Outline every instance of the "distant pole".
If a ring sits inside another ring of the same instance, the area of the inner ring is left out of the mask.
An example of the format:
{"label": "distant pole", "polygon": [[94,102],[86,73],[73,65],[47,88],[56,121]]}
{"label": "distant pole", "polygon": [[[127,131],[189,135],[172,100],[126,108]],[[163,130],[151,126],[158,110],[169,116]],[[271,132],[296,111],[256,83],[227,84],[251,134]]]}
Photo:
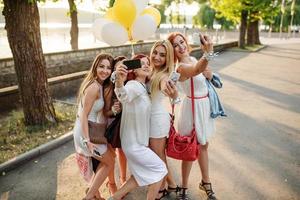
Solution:
{"label": "distant pole", "polygon": [[280,28],[280,32],[279,37],[282,38],[282,33],[283,23],[283,19],[285,11],[285,0],[282,0],[281,9],[281,15]]}
{"label": "distant pole", "polygon": [[289,30],[288,35],[289,38],[290,36],[290,34],[292,30],[294,16],[295,10],[295,0],[293,0],[291,7],[291,18]]}

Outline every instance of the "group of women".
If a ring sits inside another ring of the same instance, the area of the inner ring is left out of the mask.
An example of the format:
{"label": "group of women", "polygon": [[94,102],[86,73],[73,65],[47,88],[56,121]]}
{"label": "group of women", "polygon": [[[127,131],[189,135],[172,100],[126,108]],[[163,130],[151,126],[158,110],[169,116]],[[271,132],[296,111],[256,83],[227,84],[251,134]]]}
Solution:
{"label": "group of women", "polygon": [[[176,192],[176,199],[189,199],[187,193],[189,175],[193,162],[189,161],[182,161],[181,173],[182,177],[180,188],[176,183],[168,168],[165,150],[170,127],[170,115],[163,102],[170,99],[170,104],[181,103],[180,117],[178,123],[178,132],[183,135],[188,135],[192,129],[192,115],[191,108],[190,79],[193,77],[195,87],[194,91],[195,107],[195,125],[200,151],[198,160],[202,177],[199,184],[199,188],[207,193],[208,199],[216,199],[209,177],[208,162],[208,142],[215,129],[214,122],[210,115],[210,108],[207,87],[204,80],[212,78],[212,73],[208,66],[213,50],[212,41],[206,36],[198,35],[203,43],[201,47],[204,53],[198,61],[189,55],[190,48],[186,39],[181,33],[176,32],[170,34],[167,40],[157,41],[152,48],[149,56],[139,54],[133,57],[141,61],[141,68],[130,70],[123,64],[125,57],[118,57],[114,59],[110,55],[100,54],[96,57],[88,74],[80,87],[78,102],[78,115],[74,128],[74,140],[76,152],[96,161],[94,175],[86,192],[85,200],[103,200],[99,192],[100,187],[108,176],[108,185],[111,195],[108,200],[120,200],[136,187],[148,185],[147,200],[161,199],[172,192]],[[88,121],[99,123],[109,123],[109,118],[113,117],[122,111],[120,130],[120,136],[122,148],[115,150],[108,144],[94,144],[90,142],[88,131]],[[121,186],[118,190],[115,183],[114,170],[115,152],[117,152],[120,166],[120,180]],[[175,71],[180,74],[179,81],[176,83],[170,80],[170,74]],[[176,85],[180,85],[185,96],[183,100],[179,99]],[[126,165],[128,165],[131,176],[126,181]],[[114,70],[115,83],[110,82],[110,77]],[[114,95],[118,100],[113,100]]]}

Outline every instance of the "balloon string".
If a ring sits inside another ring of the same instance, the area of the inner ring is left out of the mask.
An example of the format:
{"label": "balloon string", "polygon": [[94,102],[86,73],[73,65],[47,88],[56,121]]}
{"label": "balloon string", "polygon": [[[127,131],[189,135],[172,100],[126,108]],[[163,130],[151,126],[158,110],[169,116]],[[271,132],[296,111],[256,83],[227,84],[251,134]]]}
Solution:
{"label": "balloon string", "polygon": [[131,56],[133,57],[135,55],[134,50],[133,41],[131,39],[131,51],[132,49]]}

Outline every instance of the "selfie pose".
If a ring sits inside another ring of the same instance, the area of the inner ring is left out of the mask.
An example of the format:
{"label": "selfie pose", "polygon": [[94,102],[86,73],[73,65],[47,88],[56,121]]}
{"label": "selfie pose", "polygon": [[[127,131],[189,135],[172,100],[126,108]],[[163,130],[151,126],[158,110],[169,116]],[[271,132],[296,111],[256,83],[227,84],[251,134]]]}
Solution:
{"label": "selfie pose", "polygon": [[[181,106],[180,115],[178,122],[178,132],[182,135],[189,135],[193,127],[193,119],[191,101],[191,78],[193,78],[194,85],[195,117],[195,127],[197,139],[200,147],[198,161],[202,175],[202,179],[199,184],[199,188],[205,191],[210,200],[217,199],[212,189],[209,173],[208,158],[208,143],[215,130],[214,120],[210,116],[210,104],[208,96],[208,90],[206,84],[206,79],[210,80],[212,77],[212,72],[207,66],[208,62],[213,56],[213,44],[209,38],[200,34],[198,36],[202,43],[201,47],[204,53],[202,57],[199,60],[189,55],[189,47],[186,38],[180,33],[175,32],[168,35],[168,40],[173,44],[175,59],[178,60],[178,66],[177,71],[180,75],[179,83],[181,86],[185,95]],[[182,188],[178,199],[188,199],[187,195],[188,181],[190,172],[193,162],[191,161],[182,161]]]}
{"label": "selfie pose", "polygon": [[114,166],[114,156],[113,152],[109,150],[107,144],[95,144],[90,141],[89,132],[89,121],[95,123],[100,124],[106,123],[108,119],[103,115],[104,101],[104,89],[111,86],[109,79],[112,72],[114,60],[109,54],[99,54],[95,59],[87,75],[81,85],[78,98],[78,108],[77,117],[73,132],[75,148],[77,153],[78,154],[90,159],[93,157],[100,162],[91,181],[84,200],[104,199],[100,195],[98,189],[103,183]]}
{"label": "selfie pose", "polygon": [[122,104],[123,109],[122,114],[121,127],[120,131],[122,148],[126,156],[129,169],[132,175],[129,179],[109,200],[119,200],[130,191],[139,186],[144,186],[148,185],[147,200],[154,200],[156,195],[158,192],[162,182],[162,180],[167,173],[167,169],[165,163],[148,147],[149,143],[150,118],[151,112],[151,103],[146,86],[146,80],[151,74],[151,70],[149,60],[149,58],[143,55],[138,55],[134,57],[140,59],[141,64],[141,68],[133,70],[135,76],[134,80],[129,80],[124,87],[124,83],[127,78],[128,71],[126,66],[123,64],[118,65],[116,69],[116,73],[115,92],[119,100]]}
{"label": "selfie pose", "polygon": [[[173,48],[171,44],[167,39],[163,41],[159,41],[155,43],[151,50],[150,57],[150,64],[153,69],[153,73],[151,77],[150,83],[151,101],[152,101],[151,116],[150,137],[149,146],[167,165],[166,155],[165,153],[166,143],[170,128],[170,116],[168,111],[163,103],[167,98],[167,101],[171,100],[171,103],[179,103],[178,94],[176,87],[175,88],[176,77],[170,77],[174,72],[174,53]],[[166,176],[168,187],[166,190],[165,178],[162,184],[156,199],[161,199],[167,195],[171,192],[178,192],[179,188],[176,184],[172,175],[168,169],[168,175]]]}

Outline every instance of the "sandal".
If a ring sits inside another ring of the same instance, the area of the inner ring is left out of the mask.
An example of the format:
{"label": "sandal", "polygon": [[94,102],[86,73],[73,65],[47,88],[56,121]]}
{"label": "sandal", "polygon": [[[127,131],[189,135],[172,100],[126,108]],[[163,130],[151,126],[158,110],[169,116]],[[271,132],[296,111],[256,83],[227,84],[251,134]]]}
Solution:
{"label": "sandal", "polygon": [[217,200],[217,199],[214,192],[213,192],[211,183],[206,183],[202,180],[200,184],[199,182],[199,189],[205,191],[207,195],[207,200]]}
{"label": "sandal", "polygon": [[164,190],[159,190],[158,194],[162,194],[163,195],[159,198],[155,198],[155,200],[160,200],[165,197],[169,195],[169,193],[167,189],[162,189]]}
{"label": "sandal", "polygon": [[117,190],[117,188],[116,183],[111,183],[107,182],[106,185],[106,186],[109,190],[110,196],[114,196],[113,195]]}
{"label": "sandal", "polygon": [[187,197],[187,192],[185,191],[189,188],[180,188],[180,193],[176,196],[176,200],[189,200],[188,195]]}
{"label": "sandal", "polygon": [[170,187],[169,185],[167,189],[168,193],[175,192],[177,195],[178,191],[179,193],[181,189],[178,185],[175,187]]}
{"label": "sandal", "polygon": [[[100,193],[98,190],[97,193],[92,199],[93,200],[106,200],[102,197],[101,197]],[[86,195],[88,192],[89,188],[90,187],[86,188],[85,193]],[[85,197],[84,200],[87,200]]]}

